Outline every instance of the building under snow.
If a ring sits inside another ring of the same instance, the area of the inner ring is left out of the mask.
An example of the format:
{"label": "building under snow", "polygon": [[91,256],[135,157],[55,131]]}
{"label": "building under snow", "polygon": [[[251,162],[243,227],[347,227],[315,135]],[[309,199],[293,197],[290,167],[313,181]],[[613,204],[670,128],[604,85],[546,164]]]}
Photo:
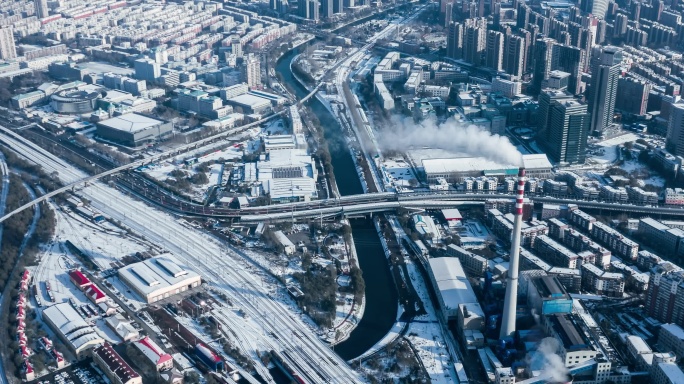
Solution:
{"label": "building under snow", "polygon": [[132,264],[120,269],[118,273],[121,280],[129,287],[144,299],[148,303],[152,303],[199,286],[201,283],[201,279],[200,275],[184,266],[180,264],[176,258],[167,253],[141,262]]}

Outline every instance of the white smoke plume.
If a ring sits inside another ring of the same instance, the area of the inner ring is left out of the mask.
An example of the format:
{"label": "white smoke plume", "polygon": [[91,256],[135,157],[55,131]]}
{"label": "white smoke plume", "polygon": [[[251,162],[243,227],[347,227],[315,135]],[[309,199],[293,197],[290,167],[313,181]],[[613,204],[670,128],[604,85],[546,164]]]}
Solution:
{"label": "white smoke plume", "polygon": [[537,354],[534,359],[538,361],[542,366],[542,372],[540,376],[546,378],[546,383],[564,383],[568,381],[568,371],[561,357],[556,353],[559,348],[558,342],[555,338],[547,337],[542,339],[537,348]]}
{"label": "white smoke plume", "polygon": [[385,129],[378,135],[378,142],[382,150],[397,151],[403,152],[409,148],[422,148],[426,147],[446,150],[474,157],[482,157],[503,165],[522,166],[522,157],[519,151],[506,137],[490,133],[480,127],[466,123],[460,122],[452,118],[441,124],[437,123],[436,119],[426,119],[416,124],[412,118],[392,118],[392,126]]}

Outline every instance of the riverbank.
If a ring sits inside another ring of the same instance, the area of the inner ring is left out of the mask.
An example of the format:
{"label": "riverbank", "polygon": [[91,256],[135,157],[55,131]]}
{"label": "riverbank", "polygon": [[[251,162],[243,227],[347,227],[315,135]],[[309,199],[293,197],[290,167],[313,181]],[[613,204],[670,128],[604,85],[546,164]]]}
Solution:
{"label": "riverbank", "polygon": [[[398,305],[397,293],[392,282],[388,264],[375,229],[368,219],[350,221],[356,256],[360,268],[366,277],[365,304],[364,315],[346,340],[337,344],[335,350],[344,360],[350,360],[364,353],[386,335],[394,323]],[[307,106],[320,121],[322,132],[329,149],[334,174],[338,182],[337,187],[341,196],[364,193],[364,189],[358,175],[357,166],[349,150],[349,146],[336,119],[319,99],[315,97],[310,99]],[[283,82],[300,99],[309,93],[303,83],[290,71],[290,65],[297,52],[293,52],[283,57],[277,67]]]}

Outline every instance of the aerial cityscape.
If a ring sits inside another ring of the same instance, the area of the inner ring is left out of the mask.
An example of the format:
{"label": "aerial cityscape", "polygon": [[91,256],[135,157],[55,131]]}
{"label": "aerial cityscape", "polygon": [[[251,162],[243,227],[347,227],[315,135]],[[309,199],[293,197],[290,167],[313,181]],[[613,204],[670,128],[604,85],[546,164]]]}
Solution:
{"label": "aerial cityscape", "polygon": [[684,21],[684,3],[664,0],[90,0],[1,0],[0,11],[0,384],[237,384],[392,383],[495,384],[684,384]]}

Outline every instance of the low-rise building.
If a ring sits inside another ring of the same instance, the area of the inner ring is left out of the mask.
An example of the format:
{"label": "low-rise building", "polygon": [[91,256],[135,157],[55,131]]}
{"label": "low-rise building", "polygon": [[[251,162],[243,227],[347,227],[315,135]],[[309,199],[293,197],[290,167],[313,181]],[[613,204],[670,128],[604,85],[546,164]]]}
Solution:
{"label": "low-rise building", "polygon": [[69,349],[80,359],[87,357],[89,350],[104,343],[104,339],[98,335],[92,327],[87,323],[83,319],[69,303],[64,302],[47,307],[42,313],[42,318]]}
{"label": "low-rise building", "polygon": [[132,343],[147,359],[150,364],[156,367],[157,371],[165,371],[173,368],[173,357],[156,344],[153,340],[147,336]]}
{"label": "low-rise building", "polygon": [[123,315],[119,314],[106,318],[105,322],[109,328],[113,330],[123,341],[129,341],[137,339],[140,335],[138,330],[132,325],[130,320],[126,319]]}
{"label": "low-rise building", "polygon": [[112,347],[109,343],[105,343],[105,344],[93,350],[93,360],[102,370],[110,381],[115,384],[142,384],[142,377],[127,364],[123,359]]}
{"label": "low-rise building", "polygon": [[283,247],[283,252],[287,255],[291,255],[296,251],[296,247],[295,246],[292,242],[282,231],[278,230],[278,231],[273,232],[274,239],[279,243],[279,245]]}
{"label": "low-rise building", "polygon": [[487,259],[479,255],[477,255],[458,246],[450,243],[447,247],[446,255],[453,257],[457,257],[460,261],[465,271],[472,275],[479,277],[483,276],[487,269],[488,265]]}
{"label": "low-rise building", "polygon": [[667,323],[661,325],[658,335],[658,343],[663,350],[669,350],[675,353],[676,356],[681,360],[684,356],[684,329],[677,325],[671,323]]}
{"label": "low-rise building", "polygon": [[591,264],[582,264],[582,284],[584,289],[595,294],[613,297],[622,297],[624,292],[625,284],[624,274],[613,272],[607,272]]}
{"label": "low-rise building", "polygon": [[128,265],[118,271],[119,278],[129,287],[139,295],[148,303],[152,303],[199,286],[201,283],[201,279],[200,275],[184,266],[179,263],[175,257],[167,253],[144,261]]}

